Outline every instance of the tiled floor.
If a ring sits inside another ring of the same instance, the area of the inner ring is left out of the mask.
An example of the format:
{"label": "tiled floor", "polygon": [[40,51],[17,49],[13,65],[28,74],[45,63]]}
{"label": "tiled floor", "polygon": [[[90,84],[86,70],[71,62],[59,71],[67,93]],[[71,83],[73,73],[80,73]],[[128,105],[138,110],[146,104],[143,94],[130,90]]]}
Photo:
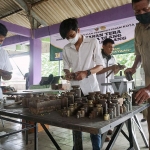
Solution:
{"label": "tiled floor", "polygon": [[[29,136],[28,145],[25,144],[25,138],[23,133],[17,133],[19,134],[11,135],[11,136],[0,139],[0,150],[34,150],[34,139],[33,134],[29,134]],[[50,126],[49,129],[51,133],[55,139],[58,143],[62,150],[72,150],[73,143],[72,136],[72,131],[70,130],[65,129],[52,126]],[[56,150],[56,149],[52,143],[49,138],[44,131],[42,131],[38,133],[39,143],[38,142],[39,150]],[[113,148],[113,150],[126,150],[129,146],[129,144],[122,134],[120,134]],[[16,124],[5,121],[4,123],[5,127],[3,129],[1,122],[0,123],[0,131],[10,132],[22,128],[21,125]],[[89,135],[88,133],[83,133],[83,144],[84,150],[92,150],[92,148]],[[148,150],[148,148],[145,148],[145,146],[141,136],[140,135],[140,134],[136,127],[135,126],[136,134],[140,147],[141,150]],[[146,137],[148,137],[148,133],[147,126],[146,122],[142,123],[141,123],[146,135]],[[138,114],[138,118],[141,119],[143,115],[139,114]],[[105,149],[105,148],[108,143],[105,143],[103,147],[103,150]]]}

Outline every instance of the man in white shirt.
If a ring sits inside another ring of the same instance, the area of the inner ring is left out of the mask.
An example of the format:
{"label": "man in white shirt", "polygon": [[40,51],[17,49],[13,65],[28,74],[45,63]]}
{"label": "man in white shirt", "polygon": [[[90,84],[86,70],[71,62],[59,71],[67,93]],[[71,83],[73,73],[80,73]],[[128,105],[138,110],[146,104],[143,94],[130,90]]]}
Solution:
{"label": "man in white shirt", "polygon": [[[101,93],[106,94],[107,92],[114,93],[113,87],[110,85],[102,85],[102,83],[110,83],[110,79],[114,79],[114,74],[119,73],[117,72],[125,67],[122,67],[122,68],[117,65],[116,66],[116,61],[113,55],[111,55],[114,48],[114,44],[115,44],[113,40],[108,38],[103,41],[103,48],[101,52],[104,60],[104,69],[98,72],[97,74],[97,78],[99,85]],[[110,139],[107,135],[105,141],[106,142],[110,141]],[[112,130],[109,130],[108,133],[110,135],[112,134]],[[106,76],[112,71],[113,71],[108,77]]]}
{"label": "man in white shirt", "polygon": [[[110,79],[114,79],[114,74],[116,74],[121,70],[125,68],[125,66],[120,65],[116,65],[116,61],[113,55],[111,55],[114,48],[114,41],[111,39],[108,38],[103,41],[103,48],[101,52],[104,60],[104,69],[98,72],[97,74],[97,78],[99,85],[101,93],[106,94],[107,92],[114,93],[113,87],[110,85],[102,85],[102,83],[110,83]],[[109,74],[111,71],[112,73],[109,76]]]}
{"label": "man in white shirt", "polygon": [[[8,31],[6,27],[2,24],[0,22],[0,80],[1,80],[1,78],[4,80],[10,80],[12,76],[11,77],[11,72],[13,68],[12,67],[11,63],[10,63],[8,55],[6,51],[2,48],[2,44],[6,36]],[[0,99],[4,98],[3,97],[1,87],[0,90]],[[0,86],[1,85],[1,81],[0,82]]]}
{"label": "man in white shirt", "polygon": [[[96,77],[96,73],[103,69],[103,60],[101,54],[99,50],[99,43],[97,39],[87,38],[80,34],[80,29],[78,28],[78,24],[77,19],[73,18],[70,18],[65,20],[60,24],[60,28],[59,31],[62,38],[64,39],[66,38],[69,42],[70,43],[66,45],[63,50],[63,56],[64,70],[66,77],[70,76],[71,72],[75,73],[76,77],[75,76],[76,81],[71,81],[72,86],[73,85],[80,85],[82,91],[85,96],[90,92],[99,91],[99,88],[98,83]],[[94,150],[99,150],[101,146],[101,135],[97,134],[98,135],[91,134],[91,138],[93,149]]]}

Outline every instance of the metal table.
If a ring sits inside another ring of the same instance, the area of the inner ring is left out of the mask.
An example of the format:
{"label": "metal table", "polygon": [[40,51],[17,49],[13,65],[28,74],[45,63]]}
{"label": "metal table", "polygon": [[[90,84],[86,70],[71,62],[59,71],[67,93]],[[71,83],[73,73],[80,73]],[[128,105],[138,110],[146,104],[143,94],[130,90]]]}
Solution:
{"label": "metal table", "polygon": [[[44,116],[38,115],[34,115],[30,113],[28,108],[22,108],[14,109],[12,108],[8,109],[4,109],[2,105],[0,111],[0,115],[5,116],[5,117],[0,117],[0,119],[7,119],[6,117],[10,117],[23,119],[35,122],[35,134],[34,132],[35,138],[35,150],[39,149],[38,148],[38,140],[37,127],[37,123],[40,123],[45,131],[48,135],[58,150],[62,150],[61,149],[50,133],[47,129],[44,124],[47,124],[55,126],[69,129],[73,130],[74,144],[75,142],[74,146],[75,150],[83,150],[81,134],[81,132],[86,132],[94,134],[103,134],[103,140],[106,135],[107,131],[110,129],[115,128],[113,136],[106,149],[107,149],[111,150],[120,132],[125,136],[128,141],[129,139],[130,149],[135,148],[135,150],[139,150],[138,143],[137,144],[136,139],[134,136],[132,128],[132,120],[136,121],[137,124],[141,124],[136,119],[136,114],[149,107],[150,105],[150,104],[144,104],[140,106],[133,106],[133,111],[126,113],[123,114],[118,117],[115,118],[108,121],[104,121],[100,118],[93,119],[85,118],[76,119],[75,117],[62,117],[59,112],[54,111],[49,114],[45,114]],[[128,137],[124,132],[122,128],[124,124],[126,124],[129,133]],[[142,132],[141,130],[142,137],[145,142],[146,146],[148,146],[147,140],[145,139],[143,130]]]}
{"label": "metal table", "polygon": [[33,94],[49,93],[50,92],[66,92],[66,90],[53,90],[49,88],[44,88],[46,89],[38,89],[24,90],[18,90],[15,92],[10,92],[12,91],[8,92],[3,92],[4,95],[20,95]]}

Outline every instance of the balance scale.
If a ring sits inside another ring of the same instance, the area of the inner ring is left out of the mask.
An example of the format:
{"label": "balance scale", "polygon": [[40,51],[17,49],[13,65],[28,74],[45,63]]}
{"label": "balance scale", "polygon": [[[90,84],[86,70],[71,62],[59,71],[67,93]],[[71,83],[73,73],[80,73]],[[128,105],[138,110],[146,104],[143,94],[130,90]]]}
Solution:
{"label": "balance scale", "polygon": [[129,89],[133,89],[134,87],[133,88],[134,83],[133,79],[132,81],[128,81],[125,77],[126,76],[115,76],[114,79],[110,79],[110,83],[103,83],[100,85],[105,86],[112,85],[114,92],[119,92],[120,96],[121,95],[126,92],[129,94],[129,92],[130,94]]}

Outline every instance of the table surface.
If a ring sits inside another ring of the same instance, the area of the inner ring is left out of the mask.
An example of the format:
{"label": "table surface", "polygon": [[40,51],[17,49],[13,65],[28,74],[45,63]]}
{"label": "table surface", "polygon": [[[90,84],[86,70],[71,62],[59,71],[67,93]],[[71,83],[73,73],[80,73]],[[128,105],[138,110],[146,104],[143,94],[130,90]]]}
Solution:
{"label": "table surface", "polygon": [[[148,102],[147,104],[143,104],[140,106],[133,106],[133,110],[129,112],[122,114],[119,116],[113,119],[111,119],[108,121],[104,121],[103,118],[97,117],[99,118],[91,119],[90,119],[87,117],[77,119],[75,116],[67,117],[62,117],[58,111],[53,111],[53,112],[42,115],[35,115],[30,113],[28,108],[22,108],[22,106],[14,105],[16,106],[11,106],[6,109],[3,104],[0,105],[1,109],[0,110],[0,115],[17,118],[28,120],[40,123],[47,124],[59,127],[80,131],[96,134],[98,133],[102,134],[109,130],[109,129],[113,128],[123,122],[124,122],[135,115],[136,114],[149,107],[150,105]],[[6,105],[13,102],[15,102],[11,100],[7,100],[7,101]]]}
{"label": "table surface", "polygon": [[5,92],[2,94],[7,95],[20,95],[33,94],[43,93],[54,92],[65,92],[65,90],[53,90],[49,88],[45,88],[43,89],[37,89],[23,90],[18,90],[15,92],[11,92],[11,91],[9,92]]}

